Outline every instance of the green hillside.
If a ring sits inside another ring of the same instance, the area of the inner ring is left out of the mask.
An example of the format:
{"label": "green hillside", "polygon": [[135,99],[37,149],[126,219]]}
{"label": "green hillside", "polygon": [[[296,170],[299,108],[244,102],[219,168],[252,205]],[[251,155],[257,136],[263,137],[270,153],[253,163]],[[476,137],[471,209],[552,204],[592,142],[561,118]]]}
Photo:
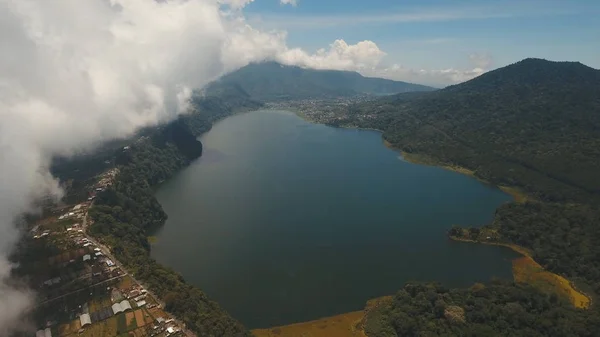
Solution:
{"label": "green hillside", "polygon": [[[422,95],[402,95],[349,107],[341,124],[351,123],[384,130],[384,138],[411,157],[426,163],[465,167],[473,171],[475,176],[497,185],[516,187],[527,195],[527,201],[510,203],[499,208],[492,223],[469,231],[471,240],[516,244],[526,248],[543,268],[568,278],[592,298],[592,308],[586,311],[557,303],[556,294],[539,293],[543,288],[536,289],[515,285],[494,285],[489,288],[449,291],[430,286],[403,288],[391,303],[369,314],[367,333],[370,337],[415,335],[480,336],[595,336],[600,326],[600,311],[596,302],[600,287],[600,228],[597,223],[600,218],[600,71],[576,62],[554,62],[537,59],[527,59],[503,68],[492,71],[467,82]],[[460,313],[460,322],[452,321],[452,313],[445,312],[450,308]],[[360,119],[366,114],[376,115],[376,119]],[[466,232],[455,226],[451,232]]]}
{"label": "green hillside", "polygon": [[446,164],[458,165],[476,171],[478,176],[494,183],[519,187],[547,201],[586,200],[600,194],[600,79],[600,71],[578,63],[526,59],[520,62],[485,74],[470,81],[409,99],[401,94],[392,100],[370,102],[353,108],[351,113],[356,115],[376,112],[379,118],[371,126],[385,130],[385,138],[408,153],[427,154]]}
{"label": "green hillside", "polygon": [[385,95],[416,91],[430,91],[435,89],[430,87],[403,82],[384,79],[364,77],[356,72],[328,70],[318,70],[301,68],[296,66],[287,66],[274,62],[264,62],[251,64],[226,75],[219,80],[213,83],[206,89],[209,94],[220,91],[223,86],[234,86],[248,93],[251,97],[259,100],[268,101],[294,99],[348,97],[364,94]]}

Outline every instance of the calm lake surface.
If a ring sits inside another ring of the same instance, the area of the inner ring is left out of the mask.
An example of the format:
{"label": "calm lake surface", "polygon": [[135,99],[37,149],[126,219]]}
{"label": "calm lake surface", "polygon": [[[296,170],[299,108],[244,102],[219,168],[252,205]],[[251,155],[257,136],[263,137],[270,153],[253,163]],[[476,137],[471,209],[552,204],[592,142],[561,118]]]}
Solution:
{"label": "calm lake surface", "polygon": [[380,132],[334,128],[309,123],[289,112],[259,111],[233,116],[220,122],[202,137],[204,156],[157,188],[157,197],[169,216],[167,223],[157,234],[158,241],[153,247],[153,257],[181,273],[187,281],[198,286],[249,328],[262,328],[302,321],[362,309],[369,298],[393,294],[408,280],[437,281],[449,286],[469,286],[476,282],[487,282],[493,277],[511,279],[511,259],[517,255],[506,248],[454,242],[447,239],[446,232],[453,224],[482,225],[491,222],[495,208],[511,198],[499,190],[466,176],[439,168],[412,164],[402,160],[399,153],[383,146]]}

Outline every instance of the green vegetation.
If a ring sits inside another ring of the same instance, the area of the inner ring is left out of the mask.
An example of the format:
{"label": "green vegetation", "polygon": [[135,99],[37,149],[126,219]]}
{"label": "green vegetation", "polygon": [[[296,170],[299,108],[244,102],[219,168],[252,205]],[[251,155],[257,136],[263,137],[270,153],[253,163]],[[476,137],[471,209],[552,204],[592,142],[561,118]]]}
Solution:
{"label": "green vegetation", "polygon": [[251,64],[224,76],[218,81],[208,87],[207,92],[212,93],[221,91],[223,86],[230,87],[235,87],[248,93],[254,98],[261,100],[268,101],[341,97],[347,97],[365,94],[379,95],[415,91],[430,91],[434,88],[415,84],[376,78],[366,78],[355,72],[343,71],[306,69],[295,66],[285,66],[275,62],[265,62],[256,64]]}
{"label": "green vegetation", "polygon": [[448,289],[438,284],[407,284],[394,297],[391,303],[383,304],[368,312],[364,331],[369,336],[393,337],[400,336],[512,336],[532,337],[541,336],[595,336],[600,328],[600,317],[591,311],[573,310],[569,305],[562,302],[555,296],[547,296],[526,285],[517,285],[498,282],[493,282],[489,285],[477,284],[468,289]]}
{"label": "green vegetation", "polygon": [[[400,95],[352,106],[348,109],[345,118],[335,122],[340,125],[351,124],[383,130],[385,139],[404,152],[424,154],[436,158],[439,163],[451,166],[460,166],[475,171],[476,176],[493,184],[517,187],[545,201],[563,202],[570,201],[587,202],[600,196],[600,105],[600,71],[575,63],[528,59],[507,67],[492,71],[470,81],[438,91],[416,95]],[[360,115],[375,114],[377,118],[361,120]]]}
{"label": "green vegetation", "polygon": [[[600,71],[575,63],[528,59],[491,72],[465,83],[434,92],[402,94],[340,108],[330,125],[383,129],[385,141],[404,152],[431,159],[431,163],[453,168],[465,168],[476,177],[496,185],[514,188],[532,197],[521,203],[511,203],[498,208],[493,223],[482,229],[454,229],[452,233],[480,241],[489,240],[525,247],[543,268],[573,280],[587,293],[600,293],[600,109]],[[271,63],[247,66],[226,76],[205,91],[225,98],[195,96],[193,101],[196,111],[167,126],[143,130],[139,139],[126,151],[120,151],[115,162],[121,171],[114,186],[99,195],[90,213],[95,221],[91,231],[112,247],[116,257],[165,301],[167,308],[201,336],[245,336],[248,332],[199,290],[186,283],[177,273],[156,263],[149,255],[148,231],[164,223],[166,216],[150,189],[201,154],[201,144],[193,137],[208,130],[213,122],[240,109],[252,109],[261,106],[249,97],[270,100],[351,96],[361,93],[384,93],[428,89],[402,83],[376,82],[348,72],[313,71]],[[576,309],[556,295],[549,295],[523,284],[492,282],[489,286],[477,285],[469,289],[448,290],[438,285],[406,285],[391,302],[369,310],[364,330],[370,336],[594,336],[600,329],[600,308],[593,304],[590,310]]]}
{"label": "green vegetation", "polygon": [[[468,82],[430,93],[395,96],[351,106],[345,110],[344,118],[332,120],[333,125],[355,125],[383,130],[385,140],[405,153],[425,156],[438,165],[464,168],[472,172],[475,177],[499,186],[509,186],[532,196],[528,202],[507,204],[498,209],[493,223],[484,228],[454,229],[453,235],[466,233],[466,238],[481,241],[490,240],[519,245],[531,251],[532,257],[548,270],[573,280],[587,292],[600,292],[600,226],[600,72],[579,63],[527,59],[512,65],[490,72]],[[589,315],[600,317],[597,305],[587,313],[576,311],[567,314],[568,307],[560,313],[575,325]],[[494,289],[498,296],[503,292],[521,292],[530,296],[542,296],[530,288],[505,285]],[[427,325],[437,325],[434,316],[413,321],[418,331],[428,331]],[[520,330],[512,335],[547,335],[548,331],[530,325],[530,333]],[[494,331],[497,319],[491,316],[477,322],[486,324],[490,334]],[[569,333],[554,333],[554,335],[586,335],[583,330],[572,329]],[[466,330],[456,330],[455,335],[468,335]],[[465,291],[459,292],[465,299],[472,295]],[[543,317],[545,312],[538,309],[532,310]],[[364,119],[365,114],[377,117]],[[378,336],[386,334],[374,333],[369,336]],[[405,298],[410,305],[416,304]]]}
{"label": "green vegetation", "polygon": [[[89,211],[94,223],[89,231],[111,247],[114,254],[136,278],[143,282],[157,295],[165,301],[166,309],[186,323],[187,327],[201,336],[245,336],[249,334],[241,324],[232,318],[214,302],[208,299],[202,291],[195,287],[186,283],[181,276],[169,268],[162,266],[150,257],[150,245],[147,238],[148,231],[163,224],[167,217],[154,196],[152,186],[163,181],[202,153],[202,145],[194,136],[209,129],[214,121],[234,112],[233,107],[227,106],[218,99],[196,97],[193,102],[196,109],[192,114],[185,116],[170,124],[153,130],[146,130],[144,135],[127,149],[120,152],[117,156],[116,162],[120,170],[114,185],[98,195],[94,207]],[[251,107],[257,103],[248,101]]]}

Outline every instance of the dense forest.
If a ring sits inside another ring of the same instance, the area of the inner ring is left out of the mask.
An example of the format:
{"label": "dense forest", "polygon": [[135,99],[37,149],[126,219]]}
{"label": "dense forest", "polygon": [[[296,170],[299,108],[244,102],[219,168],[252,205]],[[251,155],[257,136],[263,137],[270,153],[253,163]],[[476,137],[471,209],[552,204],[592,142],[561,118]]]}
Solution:
{"label": "dense forest", "polygon": [[[464,167],[473,171],[475,176],[496,185],[514,187],[527,195],[528,202],[506,204],[498,209],[492,224],[460,224],[480,226],[485,225],[486,231],[475,228],[453,233],[468,233],[468,239],[506,242],[519,245],[530,250],[534,259],[548,270],[569,278],[593,297],[600,292],[600,147],[600,71],[575,62],[553,62],[536,59],[526,59],[515,64],[493,71],[467,82],[430,93],[393,96],[348,107],[345,118],[335,122],[341,125],[351,124],[384,130],[384,139],[407,154],[424,157],[428,163]],[[547,296],[519,285],[491,286],[492,294],[480,302],[478,310],[470,315],[463,303],[476,297],[472,290],[452,290],[452,302],[461,304],[466,313],[465,325],[453,326],[435,316],[435,307],[425,316],[415,317],[426,304],[420,299],[401,290],[392,306],[381,312],[383,316],[371,315],[374,321],[381,321],[384,328],[372,330],[369,336],[396,336],[383,331],[412,336],[422,335],[475,336],[485,335],[528,336],[545,335],[568,336],[589,336],[597,334],[600,315],[597,304],[587,312],[563,306],[552,310],[523,306],[518,326],[506,325],[502,306],[513,305],[503,299],[507,294],[518,293],[530,298]],[[375,114],[376,118],[364,119],[365,114]],[[552,331],[547,329],[548,322],[554,322]],[[493,313],[476,318],[482,311]],[[524,313],[537,314],[533,319]]]}
{"label": "dense forest", "polygon": [[368,312],[364,328],[367,335],[382,337],[410,336],[431,337],[436,336],[461,337],[501,336],[514,337],[561,336],[597,336],[600,329],[600,316],[591,311],[576,311],[553,296],[547,296],[526,285],[517,285],[495,281],[488,285],[476,284],[468,289],[449,289],[438,284],[407,284],[395,295],[391,301],[373,309]]}
{"label": "dense forest", "polygon": [[225,76],[208,86],[207,92],[212,94],[223,86],[236,86],[250,94],[253,98],[266,101],[306,99],[319,99],[339,97],[349,97],[367,94],[376,95],[393,94],[416,91],[430,91],[434,88],[421,85],[378,78],[364,77],[357,72],[330,70],[319,70],[303,68],[296,66],[288,66],[273,62],[263,62],[250,64]]}
{"label": "dense forest", "polygon": [[[465,167],[475,171],[478,177],[497,185],[506,185],[520,188],[542,200],[558,202],[571,201],[587,202],[590,198],[598,199],[600,195],[600,109],[600,71],[575,62],[553,62],[535,59],[526,59],[510,66],[489,72],[467,82],[429,93],[414,95],[399,95],[350,107],[345,120],[338,121],[340,125],[356,119],[361,126],[383,129],[385,139],[405,152],[429,155],[441,163]],[[358,120],[364,114],[376,114],[377,118]]]}
{"label": "dense forest", "polygon": [[194,111],[167,125],[147,131],[126,149],[120,150],[116,157],[116,163],[120,170],[114,185],[98,195],[89,213],[94,222],[89,231],[111,247],[114,254],[128,269],[132,274],[165,301],[166,309],[186,323],[187,327],[201,336],[246,336],[250,333],[238,322],[211,300],[199,289],[189,284],[176,272],[159,264],[150,257],[150,247],[147,237],[148,231],[164,224],[167,216],[154,196],[152,186],[161,182],[202,154],[202,145],[195,137],[210,128],[214,121],[242,109],[254,109],[261,105],[251,100],[240,99],[236,106],[219,98],[198,96],[193,99]]}

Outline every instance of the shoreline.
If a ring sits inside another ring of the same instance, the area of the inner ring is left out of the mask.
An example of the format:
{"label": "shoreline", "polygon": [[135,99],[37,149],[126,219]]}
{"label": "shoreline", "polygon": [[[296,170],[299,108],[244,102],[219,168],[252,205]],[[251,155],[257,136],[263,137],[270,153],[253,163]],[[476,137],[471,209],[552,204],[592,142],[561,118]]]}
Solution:
{"label": "shoreline", "polygon": [[518,187],[502,185],[496,185],[477,176],[476,171],[457,165],[449,165],[441,163],[429,155],[414,153],[408,153],[396,147],[387,140],[383,139],[383,142],[385,146],[393,150],[398,151],[407,162],[418,165],[422,165],[438,167],[454,172],[469,176],[487,185],[494,186],[512,197],[514,202],[520,203],[524,203],[528,201],[534,201],[535,199],[528,195],[520,189]]}
{"label": "shoreline", "polygon": [[254,336],[259,337],[297,337],[301,336],[312,337],[367,337],[365,330],[365,320],[370,311],[380,306],[393,300],[393,296],[383,296],[368,300],[364,309],[321,318],[304,322],[299,322],[286,325],[251,330]]}
{"label": "shoreline", "polygon": [[592,297],[578,288],[575,283],[565,277],[547,270],[533,259],[531,250],[512,243],[500,242],[478,241],[449,235],[448,237],[453,241],[469,243],[499,246],[508,248],[522,255],[521,258],[512,259],[513,265],[513,278],[517,282],[530,284],[535,287],[534,281],[527,282],[523,278],[520,282],[517,278],[521,278],[515,271],[515,262],[519,262],[520,259],[526,259],[524,262],[535,268],[539,268],[538,273],[546,273],[558,283],[553,285],[561,287],[569,294],[570,303],[578,309],[590,309],[593,304]]}

